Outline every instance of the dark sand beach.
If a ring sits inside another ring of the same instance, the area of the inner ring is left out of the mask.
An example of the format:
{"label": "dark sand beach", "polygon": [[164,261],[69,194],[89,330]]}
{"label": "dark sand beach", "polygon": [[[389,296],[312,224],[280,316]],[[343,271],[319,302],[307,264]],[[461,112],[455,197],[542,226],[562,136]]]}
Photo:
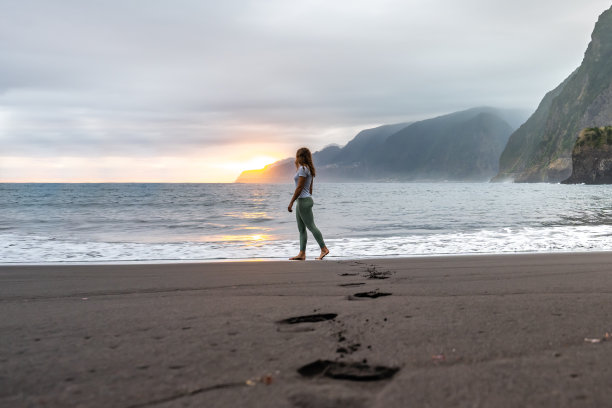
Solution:
{"label": "dark sand beach", "polygon": [[440,257],[346,261],[269,262],[83,266],[0,266],[0,407],[429,407],[452,406],[479,407],[612,407],[612,340],[605,337],[612,329],[612,253]]}

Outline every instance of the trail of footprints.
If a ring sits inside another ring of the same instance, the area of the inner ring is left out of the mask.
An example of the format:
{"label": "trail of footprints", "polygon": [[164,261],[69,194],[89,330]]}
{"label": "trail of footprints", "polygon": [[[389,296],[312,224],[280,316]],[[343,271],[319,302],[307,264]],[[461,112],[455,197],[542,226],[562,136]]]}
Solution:
{"label": "trail of footprints", "polygon": [[[361,381],[377,381],[391,379],[400,369],[396,367],[388,367],[380,365],[369,365],[365,359],[360,362],[352,362],[321,360],[317,360],[301,367],[296,371],[305,378],[319,378],[324,377],[336,380]],[[291,325],[298,325],[302,323],[315,323],[333,320],[339,315],[335,313],[321,313],[287,318],[277,322],[280,326]],[[361,344],[347,341],[344,330],[337,333],[338,346],[336,351],[341,358],[360,349]],[[360,292],[347,296],[347,300],[375,299],[393,294],[375,291]],[[379,272],[373,264],[365,268],[367,279],[385,279],[392,275],[390,271]],[[338,285],[344,287],[352,287],[366,285],[362,281]],[[359,273],[344,273],[339,276],[357,276]],[[365,266],[360,262],[353,262],[354,266]],[[307,330],[292,330],[295,331],[310,331],[315,330],[311,328]]]}

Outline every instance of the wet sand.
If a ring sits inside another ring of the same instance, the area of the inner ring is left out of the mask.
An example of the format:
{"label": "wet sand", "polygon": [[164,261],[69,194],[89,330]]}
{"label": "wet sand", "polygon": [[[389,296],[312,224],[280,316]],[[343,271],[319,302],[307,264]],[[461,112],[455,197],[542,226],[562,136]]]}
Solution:
{"label": "wet sand", "polygon": [[612,331],[612,254],[592,253],[384,259],[351,261],[255,262],[147,265],[71,266],[0,266],[0,407],[409,407],[463,406],[468,407],[551,407],[612,406],[612,340],[604,337]]}

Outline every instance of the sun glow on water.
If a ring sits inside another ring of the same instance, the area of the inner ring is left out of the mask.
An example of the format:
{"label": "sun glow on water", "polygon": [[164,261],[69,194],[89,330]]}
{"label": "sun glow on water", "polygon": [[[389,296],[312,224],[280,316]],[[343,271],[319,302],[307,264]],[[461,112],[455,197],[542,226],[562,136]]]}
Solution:
{"label": "sun glow on water", "polygon": [[254,234],[252,235],[225,235],[220,237],[222,242],[231,243],[240,243],[246,246],[260,246],[265,243],[270,241],[274,238],[270,235],[266,234]]}
{"label": "sun glow on water", "polygon": [[245,219],[260,219],[264,218],[271,219],[270,215],[266,212],[261,211],[259,212],[234,212],[226,213],[225,216],[234,218]]}

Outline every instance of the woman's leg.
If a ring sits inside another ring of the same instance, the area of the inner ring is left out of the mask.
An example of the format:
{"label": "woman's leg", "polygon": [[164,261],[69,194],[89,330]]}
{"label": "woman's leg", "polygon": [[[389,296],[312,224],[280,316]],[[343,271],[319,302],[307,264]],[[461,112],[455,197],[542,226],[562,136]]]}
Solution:
{"label": "woman's leg", "polygon": [[307,236],[306,227],[300,215],[299,199],[297,199],[298,204],[295,211],[299,234],[300,240],[300,251],[298,255],[288,259],[293,260],[305,260],[305,252],[307,240]]}
{"label": "woman's leg", "polygon": [[[314,222],[314,218],[312,210],[313,204],[314,204],[312,198],[303,198],[297,200],[297,207],[296,216],[299,216],[302,220],[303,224],[310,230],[321,249],[326,248],[322,235],[320,231],[316,226]],[[302,234],[300,230],[300,242],[302,242]],[[304,251],[305,249],[306,237],[304,240]],[[303,235],[306,235],[305,231]]]}
{"label": "woman's leg", "polygon": [[307,238],[306,226],[302,214],[303,210],[300,204],[302,200],[298,198],[296,208],[296,219],[298,227],[300,243],[300,253],[305,253],[307,242]]}

